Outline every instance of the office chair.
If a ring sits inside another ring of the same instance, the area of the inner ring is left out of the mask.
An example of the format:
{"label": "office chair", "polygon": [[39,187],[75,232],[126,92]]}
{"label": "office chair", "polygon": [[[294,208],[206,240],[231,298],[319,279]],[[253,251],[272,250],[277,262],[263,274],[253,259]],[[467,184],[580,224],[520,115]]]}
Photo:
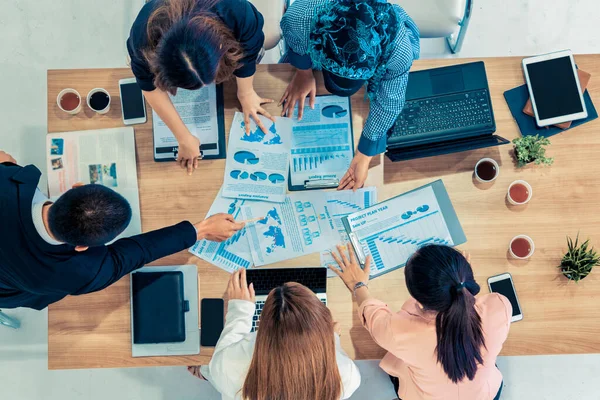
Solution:
{"label": "office chair", "polygon": [[0,310],[0,325],[2,325],[15,329],[19,329],[21,325],[20,321],[15,318],[11,317],[4,313]]}
{"label": "office chair", "polygon": [[469,23],[473,6],[473,0],[387,0],[391,3],[400,5],[413,19],[419,28],[421,38],[445,38],[452,53],[456,53],[460,52],[466,33]]}

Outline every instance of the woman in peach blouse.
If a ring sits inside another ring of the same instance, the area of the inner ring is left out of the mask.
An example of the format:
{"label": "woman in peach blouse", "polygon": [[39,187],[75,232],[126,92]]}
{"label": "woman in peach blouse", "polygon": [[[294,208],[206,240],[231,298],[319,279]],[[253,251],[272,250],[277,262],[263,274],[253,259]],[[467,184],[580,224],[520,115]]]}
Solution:
{"label": "woman in peach blouse", "polygon": [[502,374],[495,365],[497,357],[508,334],[512,312],[512,307],[508,299],[499,294],[489,294],[476,297],[481,289],[474,279],[469,257],[447,246],[431,245],[420,248],[409,260],[404,270],[407,288],[411,296],[404,304],[399,312],[394,313],[386,304],[370,296],[368,288],[370,257],[362,270],[351,250],[347,256],[342,248],[338,248],[340,254],[334,256],[340,268],[331,268],[339,275],[356,299],[362,323],[377,343],[388,352],[380,363],[381,368],[389,374],[400,399],[407,400],[495,400],[500,398],[503,383]]}

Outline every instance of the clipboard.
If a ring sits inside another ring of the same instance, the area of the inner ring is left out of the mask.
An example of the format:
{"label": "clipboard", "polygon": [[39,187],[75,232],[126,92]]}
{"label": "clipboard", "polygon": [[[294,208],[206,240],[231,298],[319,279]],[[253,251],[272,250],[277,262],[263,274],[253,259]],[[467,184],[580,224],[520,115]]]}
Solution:
{"label": "clipboard", "polygon": [[[201,143],[200,148],[200,153],[203,159],[222,159],[226,158],[225,132],[224,113],[224,104],[223,85],[219,84],[215,85],[216,101],[216,110],[218,134],[218,139],[217,143]],[[168,145],[157,147],[154,134],[155,124],[154,119],[152,124],[153,130],[153,154],[155,162],[162,162],[175,161],[177,157],[178,146],[168,146]],[[211,151],[213,150],[218,150],[218,154],[205,154],[206,151]]]}
{"label": "clipboard", "polygon": [[[320,106],[321,102],[330,100],[339,104],[333,105],[326,103],[324,108],[319,107],[319,111],[327,121],[329,126],[336,126],[335,121],[336,117],[345,111],[344,118],[348,120],[348,136],[342,142],[333,140],[328,143],[324,139],[321,144],[314,135],[312,136],[316,142],[312,148],[308,147],[292,147],[290,161],[290,170],[288,180],[288,187],[289,191],[313,190],[320,189],[337,188],[340,179],[346,173],[347,169],[341,170],[337,177],[332,178],[310,179],[306,179],[301,183],[294,184],[293,178],[295,167],[298,167],[298,160],[304,160],[304,164],[308,165],[316,172],[319,165],[330,160],[328,157],[333,157],[345,155],[349,157],[348,166],[354,154],[354,140],[352,120],[351,97],[342,97],[329,94],[316,96],[317,99],[316,104]],[[307,132],[310,132],[311,125],[295,122],[293,130],[293,137],[297,134],[297,130],[306,127]],[[331,107],[337,107],[343,104],[342,109],[337,111]],[[305,109],[305,115],[312,110],[307,106]],[[329,107],[328,116],[324,114]],[[322,137],[326,139],[327,135]]]}
{"label": "clipboard", "polygon": [[[367,213],[372,210],[380,209],[384,206],[388,206],[389,210],[403,210],[402,205],[402,200],[404,196],[429,187],[431,188],[439,206],[439,211],[447,228],[449,234],[452,240],[452,246],[457,246],[466,242],[467,239],[451,201],[442,180],[438,180],[433,182],[379,203],[367,209],[354,213],[342,218],[342,222],[347,233],[358,260],[363,268],[366,259],[365,251],[363,246],[368,246],[358,236],[352,228],[351,221],[355,220],[362,214]],[[397,265],[386,269],[380,272],[372,273],[371,278],[374,278],[405,266],[408,257]],[[415,218],[407,221],[405,225],[412,223],[427,214],[419,216],[415,213]],[[389,229],[386,227],[382,227],[382,233]],[[379,235],[378,232],[373,235]]]}

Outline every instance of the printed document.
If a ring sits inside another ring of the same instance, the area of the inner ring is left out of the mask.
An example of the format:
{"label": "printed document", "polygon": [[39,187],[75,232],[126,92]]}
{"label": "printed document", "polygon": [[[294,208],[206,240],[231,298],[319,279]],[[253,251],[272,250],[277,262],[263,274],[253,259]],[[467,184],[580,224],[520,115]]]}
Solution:
{"label": "printed document", "polygon": [[[332,247],[325,251],[321,252],[321,265],[325,267],[338,265],[331,255],[332,250],[337,252],[337,244],[346,245],[350,241],[342,220],[345,217],[355,212],[371,207],[377,203],[377,192],[375,187],[369,187],[367,188],[359,189],[355,192],[350,190],[332,192],[328,192],[328,198],[327,202],[330,208],[330,211],[333,217],[334,225],[338,235],[337,243]],[[328,269],[328,277],[336,276],[334,272]]]}
{"label": "printed document", "polygon": [[285,199],[288,179],[292,126],[292,119],[277,117],[275,123],[264,117],[260,116],[262,122],[268,130],[267,134],[263,133],[251,119],[250,135],[246,135],[243,114],[237,112],[234,117],[230,131],[223,189],[223,196],[229,198],[237,198],[282,203]]}
{"label": "printed document", "polygon": [[141,225],[136,163],[134,128],[128,127],[120,128],[47,134],[47,164],[49,195],[51,200],[55,200],[77,183],[90,184],[98,184],[111,188],[127,199],[132,209],[132,218],[128,227],[118,238],[127,237],[141,233]]}
{"label": "printed document", "polygon": [[[412,254],[421,246],[428,244],[454,245],[452,238],[432,186],[427,186],[378,204],[369,209],[351,214],[347,218],[351,239],[354,234],[359,246],[357,252],[362,262],[368,255],[372,255],[371,276],[376,276],[404,265]],[[358,247],[355,241],[354,248]]]}
{"label": "printed document", "polygon": [[[197,241],[188,251],[193,254],[226,271],[232,273],[241,268],[251,268],[253,261],[247,237],[247,228],[243,228],[226,241],[219,243],[206,240]],[[221,189],[214,201],[206,217],[219,213],[227,213],[233,215],[236,220],[242,220],[240,207],[257,203],[249,200],[223,198]]]}
{"label": "printed document", "polygon": [[[212,83],[197,90],[178,89],[176,96],[170,95],[171,101],[190,133],[198,138],[202,146],[203,156],[216,156],[220,154],[219,143],[219,132],[217,108],[217,87]],[[160,160],[166,159],[170,160],[174,159],[174,152],[178,147],[177,140],[170,130],[153,109],[153,127],[155,159]]]}
{"label": "printed document", "polygon": [[297,120],[297,107],[293,118],[294,122],[290,163],[291,185],[303,187],[307,182],[332,181],[339,181],[347,171],[353,157],[352,120],[350,109],[350,99],[331,95],[317,96],[314,109],[305,106],[302,121]]}
{"label": "printed document", "polygon": [[350,191],[338,192],[317,191],[292,193],[287,196],[283,204],[270,204],[262,202],[256,202],[242,208],[242,216],[246,219],[264,216],[264,219],[252,224],[247,227],[247,235],[253,259],[256,266],[260,266],[333,248],[343,241],[342,234],[341,218],[352,211],[362,209],[365,204],[372,204],[375,200],[375,188],[359,190],[355,193]]}

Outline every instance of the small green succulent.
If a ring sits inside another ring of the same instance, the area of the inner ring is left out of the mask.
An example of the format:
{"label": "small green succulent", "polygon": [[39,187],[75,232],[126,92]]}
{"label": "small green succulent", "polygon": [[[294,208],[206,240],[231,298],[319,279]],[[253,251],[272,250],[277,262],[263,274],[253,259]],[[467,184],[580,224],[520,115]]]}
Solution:
{"label": "small green succulent", "polygon": [[567,253],[562,257],[561,264],[557,267],[561,269],[562,274],[570,280],[577,282],[586,277],[592,270],[592,269],[600,263],[600,257],[594,249],[593,247],[589,248],[589,239],[579,245],[579,235],[577,235],[575,242],[569,237],[567,237],[568,249]]}
{"label": "small green succulent", "polygon": [[554,158],[549,158],[545,156],[546,148],[544,147],[550,144],[550,140],[539,135],[533,136],[525,136],[513,140],[518,167],[523,167],[529,163],[533,162],[537,165],[550,165],[554,163]]}

